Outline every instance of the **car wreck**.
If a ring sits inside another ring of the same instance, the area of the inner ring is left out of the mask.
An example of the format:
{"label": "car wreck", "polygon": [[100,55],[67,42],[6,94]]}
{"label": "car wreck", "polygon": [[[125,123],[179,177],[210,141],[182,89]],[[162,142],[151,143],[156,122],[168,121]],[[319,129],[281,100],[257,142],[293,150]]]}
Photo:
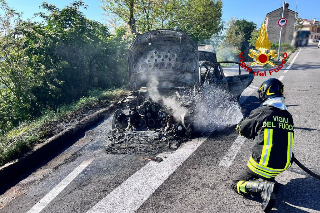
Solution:
{"label": "car wreck", "polygon": [[[197,102],[199,97],[204,95],[203,89],[209,87],[214,90],[218,88],[228,92],[237,100],[245,88],[249,86],[255,76],[251,73],[241,75],[240,63],[227,61],[221,62],[217,62],[216,56],[211,45],[202,45],[198,46],[187,34],[181,31],[169,30],[157,30],[138,35],[129,50],[129,55],[128,59],[130,86],[131,90],[130,94],[122,103],[123,107],[115,112],[112,123],[113,133],[109,138],[112,142],[109,144],[107,149],[112,153],[116,144],[126,144],[130,137],[143,134],[152,135],[159,141],[167,141],[169,147],[178,148],[176,141],[179,143],[189,137],[197,131],[192,121],[194,114],[197,110],[195,102]],[[234,63],[239,65],[239,75],[233,76],[225,76],[221,63]]]}

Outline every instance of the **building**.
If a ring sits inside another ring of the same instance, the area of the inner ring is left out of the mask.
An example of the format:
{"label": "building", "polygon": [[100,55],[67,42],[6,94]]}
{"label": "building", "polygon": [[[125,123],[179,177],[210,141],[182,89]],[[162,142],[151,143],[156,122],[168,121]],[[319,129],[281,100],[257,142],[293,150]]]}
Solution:
{"label": "building", "polygon": [[[280,27],[278,24],[278,20],[283,17],[282,16],[283,7],[281,7],[271,12],[267,13],[265,20],[265,24],[268,35],[269,40],[273,43],[277,43],[279,42],[280,34]],[[289,5],[287,2],[285,5],[284,16],[287,20],[287,24],[283,27],[282,34],[282,42],[286,43],[290,43],[293,38],[293,34],[295,29],[294,26],[295,24],[296,12],[289,9]]]}
{"label": "building", "polygon": [[313,20],[303,19],[303,28],[300,30],[306,30],[310,31],[309,42],[309,43],[316,42],[320,39],[320,22],[315,19]]}

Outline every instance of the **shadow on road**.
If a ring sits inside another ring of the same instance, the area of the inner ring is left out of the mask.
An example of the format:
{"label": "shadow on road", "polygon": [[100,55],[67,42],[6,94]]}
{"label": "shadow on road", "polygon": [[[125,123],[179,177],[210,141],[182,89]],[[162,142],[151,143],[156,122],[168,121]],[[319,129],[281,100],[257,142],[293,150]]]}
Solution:
{"label": "shadow on road", "polygon": [[307,177],[305,178],[301,178],[293,179],[285,185],[280,185],[280,188],[276,205],[274,207],[278,210],[271,211],[274,212],[283,213],[288,212],[292,213],[311,212],[320,212],[320,181],[313,179],[315,178]]}
{"label": "shadow on road", "polygon": [[313,70],[318,70],[320,69],[320,65],[317,63],[318,64],[314,63],[309,62],[311,63],[301,64],[293,64],[291,68],[289,69],[292,70],[305,70],[307,69],[308,71]]}
{"label": "shadow on road", "polygon": [[297,129],[309,131],[320,131],[319,129],[310,128],[298,127],[294,127],[294,129]]}
{"label": "shadow on road", "polygon": [[241,104],[241,110],[244,117],[248,117],[251,111],[259,107],[261,104],[260,100],[255,96],[249,96],[245,101],[245,102]]}

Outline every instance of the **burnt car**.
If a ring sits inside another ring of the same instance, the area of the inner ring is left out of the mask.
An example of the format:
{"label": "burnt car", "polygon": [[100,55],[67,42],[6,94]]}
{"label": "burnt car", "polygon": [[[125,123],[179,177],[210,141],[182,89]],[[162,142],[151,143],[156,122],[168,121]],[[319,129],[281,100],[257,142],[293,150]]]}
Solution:
{"label": "burnt car", "polygon": [[235,98],[239,98],[244,89],[249,86],[255,76],[252,74],[241,74],[240,65],[238,62],[223,62],[226,63],[234,63],[239,65],[239,75],[233,76],[225,76],[220,62],[218,62],[212,46],[208,45],[202,45],[198,46],[187,34],[181,31],[171,30],[157,30],[138,35],[130,47],[128,60],[130,81],[131,94],[123,101],[124,109],[120,109],[116,111],[113,119],[113,128],[132,130],[142,130],[140,131],[163,129],[171,130],[183,134],[189,134],[193,131],[192,124],[188,122],[192,117],[192,113],[195,112],[193,95],[201,93],[203,87],[207,85],[214,85],[225,90],[232,94]]}

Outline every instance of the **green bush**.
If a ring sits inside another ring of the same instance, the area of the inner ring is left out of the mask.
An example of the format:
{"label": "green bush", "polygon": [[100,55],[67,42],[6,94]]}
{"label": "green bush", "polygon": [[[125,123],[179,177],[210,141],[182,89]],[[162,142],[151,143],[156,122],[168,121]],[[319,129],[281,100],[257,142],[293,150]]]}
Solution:
{"label": "green bush", "polygon": [[[0,136],[22,122],[33,120],[48,111],[58,112],[62,105],[67,105],[85,96],[90,95],[88,91],[97,90],[108,90],[123,87],[128,82],[127,61],[127,49],[132,40],[130,36],[126,36],[126,29],[121,27],[112,35],[106,26],[96,21],[89,20],[80,12],[80,8],[85,6],[82,1],[76,1],[69,6],[60,9],[44,2],[41,6],[48,12],[38,14],[43,20],[42,22],[22,21],[19,14],[10,8],[1,0],[0,6],[4,14],[0,13],[1,29],[6,32],[5,36],[0,37],[0,58],[5,59],[0,62]],[[9,28],[3,23],[12,23]]]}
{"label": "green bush", "polygon": [[[286,53],[290,52],[295,51],[296,48],[291,46],[290,43],[282,43],[281,46],[281,51],[280,51],[282,55],[284,52],[288,52]],[[277,43],[271,43],[271,49],[278,50],[279,44]]]}

